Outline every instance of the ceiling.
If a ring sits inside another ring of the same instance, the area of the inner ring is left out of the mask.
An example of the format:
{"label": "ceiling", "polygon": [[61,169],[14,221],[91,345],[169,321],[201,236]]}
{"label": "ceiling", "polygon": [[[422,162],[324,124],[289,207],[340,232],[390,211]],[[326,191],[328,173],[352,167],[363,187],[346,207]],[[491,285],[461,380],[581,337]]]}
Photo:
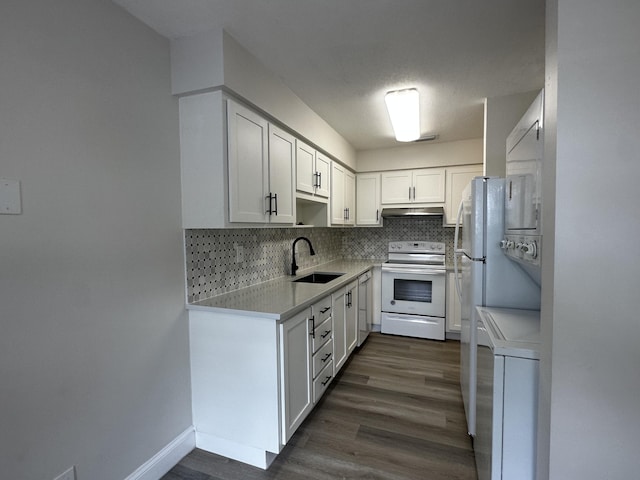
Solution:
{"label": "ceiling", "polygon": [[483,137],[483,99],[538,89],[544,85],[544,0],[179,0],[113,0],[165,37],[175,38],[222,27],[250,52],[267,66],[311,108],[352,144],[357,151],[397,146],[384,105],[383,95],[389,90],[417,87],[421,96],[421,129],[423,136],[438,134],[437,141],[451,141]]}

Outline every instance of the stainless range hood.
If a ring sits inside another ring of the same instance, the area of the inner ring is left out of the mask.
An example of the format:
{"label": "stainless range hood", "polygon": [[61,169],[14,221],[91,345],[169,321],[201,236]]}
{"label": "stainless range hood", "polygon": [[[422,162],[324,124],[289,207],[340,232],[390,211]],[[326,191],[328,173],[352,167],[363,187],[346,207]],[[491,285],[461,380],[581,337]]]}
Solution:
{"label": "stainless range hood", "polygon": [[444,216],[444,210],[442,206],[433,206],[431,207],[427,207],[393,208],[383,208],[381,214],[383,218],[403,217],[416,216]]}

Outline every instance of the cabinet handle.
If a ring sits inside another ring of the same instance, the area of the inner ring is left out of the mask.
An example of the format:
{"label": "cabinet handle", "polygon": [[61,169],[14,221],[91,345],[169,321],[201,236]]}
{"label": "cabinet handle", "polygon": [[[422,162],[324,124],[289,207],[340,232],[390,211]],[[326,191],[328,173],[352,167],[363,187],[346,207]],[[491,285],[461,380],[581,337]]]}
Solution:
{"label": "cabinet handle", "polygon": [[326,381],[321,382],[322,386],[326,386],[332,378],[332,376],[327,376],[325,380]]}
{"label": "cabinet handle", "polygon": [[270,192],[269,195],[266,196],[265,199],[268,203],[268,207],[265,213],[271,215],[272,213],[272,196]]}
{"label": "cabinet handle", "polygon": [[322,188],[321,173],[322,172],[316,172],[317,178],[317,183],[316,187],[318,188]]}
{"label": "cabinet handle", "polygon": [[416,197],[415,190],[415,185],[413,188],[413,199],[415,202]]}
{"label": "cabinet handle", "polygon": [[315,316],[311,316],[309,319],[309,320],[311,323],[311,331],[310,336],[315,339]]}
{"label": "cabinet handle", "polygon": [[277,216],[278,214],[278,201],[277,194],[278,193],[274,194],[275,206],[274,214]]}
{"label": "cabinet handle", "polygon": [[321,362],[325,362],[331,357],[331,353],[327,353],[321,360]]}
{"label": "cabinet handle", "polygon": [[343,219],[346,220],[348,219],[347,214],[347,208],[345,208],[343,214]]}
{"label": "cabinet handle", "polygon": [[325,331],[322,335],[321,333],[321,336],[323,339],[327,337],[331,332],[331,330],[329,330]]}
{"label": "cabinet handle", "polygon": [[376,222],[379,222],[379,209],[377,209],[376,212]]}
{"label": "cabinet handle", "polygon": [[411,187],[409,187],[409,200],[411,200]]}
{"label": "cabinet handle", "polygon": [[323,314],[325,313],[331,309],[331,307],[329,306],[327,307],[326,307],[319,312]]}

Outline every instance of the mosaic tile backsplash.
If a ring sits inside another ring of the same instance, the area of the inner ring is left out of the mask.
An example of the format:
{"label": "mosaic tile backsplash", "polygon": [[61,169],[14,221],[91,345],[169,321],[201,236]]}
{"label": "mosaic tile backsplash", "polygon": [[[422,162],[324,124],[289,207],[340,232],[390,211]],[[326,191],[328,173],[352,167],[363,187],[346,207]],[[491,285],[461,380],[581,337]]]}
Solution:
{"label": "mosaic tile backsplash", "polygon": [[299,242],[296,246],[296,261],[301,270],[342,258],[373,260],[385,260],[387,256],[387,246],[390,241],[403,240],[429,240],[447,243],[447,263],[452,264],[454,228],[442,228],[442,219],[438,217],[409,218],[386,218],[382,228],[279,228],[267,229],[259,228],[237,229],[194,229],[185,231],[186,270],[187,284],[187,301],[191,303],[224,293],[288,275],[291,267],[291,246],[296,237],[305,236],[312,242],[316,255],[311,257],[306,242]]}
{"label": "mosaic tile backsplash", "polygon": [[[329,228],[307,228],[303,229],[285,228],[269,229],[250,228],[246,229],[229,229],[185,230],[187,297],[189,303],[284,276],[290,273],[292,257],[291,248],[293,241],[301,235],[310,239],[316,254],[310,257],[306,242],[298,242],[296,246],[296,261],[300,269],[308,268],[340,258],[342,246],[342,233]],[[242,261],[237,261],[239,256],[243,257]]]}

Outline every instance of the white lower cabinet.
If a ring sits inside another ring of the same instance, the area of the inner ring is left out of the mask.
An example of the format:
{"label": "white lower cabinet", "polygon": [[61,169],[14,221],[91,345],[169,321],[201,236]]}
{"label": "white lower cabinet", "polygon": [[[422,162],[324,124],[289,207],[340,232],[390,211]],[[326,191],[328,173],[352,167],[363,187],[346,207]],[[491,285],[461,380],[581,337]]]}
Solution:
{"label": "white lower cabinet", "polygon": [[336,374],[341,369],[349,355],[355,348],[357,341],[358,332],[357,303],[357,281],[352,283],[341,289],[333,293],[332,298],[334,329],[334,361]]}
{"label": "white lower cabinet", "polygon": [[283,379],[282,385],[283,389],[283,423],[284,443],[288,441],[298,427],[306,417],[313,407],[312,386],[311,342],[312,324],[308,309],[281,324],[283,369],[282,373]]}
{"label": "white lower cabinet", "polygon": [[281,322],[258,315],[236,315],[209,311],[189,310],[192,388],[192,405],[197,447],[265,469],[268,467],[312,409],[334,378],[332,296],[328,295],[290,318]]}

